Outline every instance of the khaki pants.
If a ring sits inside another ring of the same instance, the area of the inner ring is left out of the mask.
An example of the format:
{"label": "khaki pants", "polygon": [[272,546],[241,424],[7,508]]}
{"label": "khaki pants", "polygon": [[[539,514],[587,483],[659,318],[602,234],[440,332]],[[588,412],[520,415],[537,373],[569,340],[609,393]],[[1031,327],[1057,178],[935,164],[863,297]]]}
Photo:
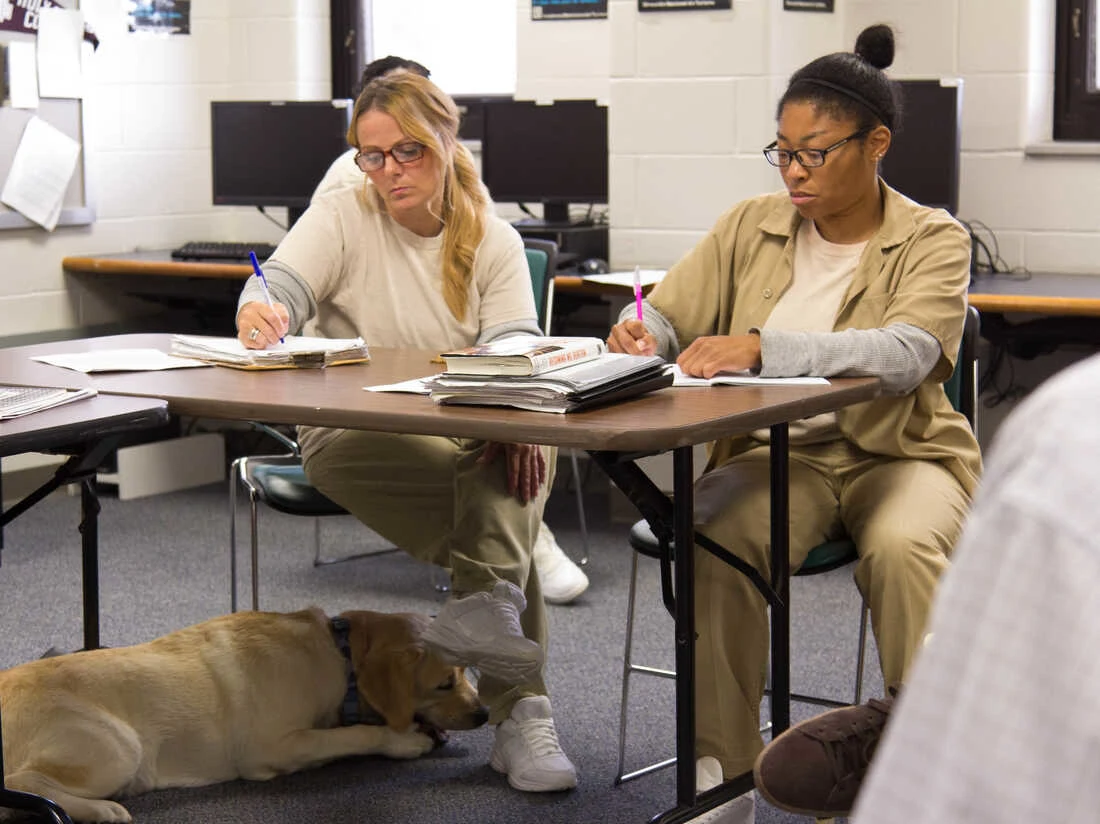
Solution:
{"label": "khaki pants", "polygon": [[[970,503],[960,483],[938,462],[870,457],[844,440],[826,444],[790,446],[790,561],[794,571],[816,544],[848,534],[855,541],[860,557],[853,576],[869,606],[885,683],[901,682],[921,641],[937,581],[946,566]],[[765,600],[745,576],[704,550],[695,547],[697,754],[717,757],[727,778],[751,769],[763,743],[758,730],[770,643]],[[700,478],[695,486],[695,523],[702,532],[770,577],[769,448],[765,445],[738,456]]]}
{"label": "khaki pants", "polygon": [[[416,558],[449,569],[454,596],[491,590],[497,581],[508,580],[523,589],[528,604],[520,619],[524,634],[546,648],[548,635],[545,609],[531,552],[552,482],[555,451],[546,447],[548,479],[537,499],[525,505],[508,492],[505,462],[499,459],[489,465],[477,464],[487,442],[466,439],[346,430],[304,457],[304,467],[310,483],[369,527]],[[482,675],[477,687],[482,700],[490,709],[490,722],[497,723],[508,717],[515,702],[525,696],[547,694],[541,675],[522,685],[510,685]]]}

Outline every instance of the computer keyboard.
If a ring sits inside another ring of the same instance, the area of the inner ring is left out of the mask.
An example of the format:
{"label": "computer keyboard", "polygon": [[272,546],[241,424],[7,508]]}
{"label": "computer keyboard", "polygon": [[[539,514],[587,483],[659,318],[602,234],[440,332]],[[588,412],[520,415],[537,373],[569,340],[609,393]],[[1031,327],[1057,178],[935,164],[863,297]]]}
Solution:
{"label": "computer keyboard", "polygon": [[273,254],[276,246],[266,242],[256,243],[216,241],[190,241],[171,251],[172,259],[185,260],[210,260],[249,261],[249,252],[254,251],[258,259],[262,262]]}

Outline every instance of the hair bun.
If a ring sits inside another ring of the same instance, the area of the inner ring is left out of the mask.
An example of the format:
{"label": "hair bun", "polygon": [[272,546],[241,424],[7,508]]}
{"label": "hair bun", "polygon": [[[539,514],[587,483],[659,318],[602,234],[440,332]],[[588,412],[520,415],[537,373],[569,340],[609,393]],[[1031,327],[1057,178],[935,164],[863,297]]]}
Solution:
{"label": "hair bun", "polygon": [[892,64],[895,53],[895,43],[893,31],[887,24],[877,24],[868,27],[859,34],[855,46],[854,53],[863,60],[878,69],[882,71]]}

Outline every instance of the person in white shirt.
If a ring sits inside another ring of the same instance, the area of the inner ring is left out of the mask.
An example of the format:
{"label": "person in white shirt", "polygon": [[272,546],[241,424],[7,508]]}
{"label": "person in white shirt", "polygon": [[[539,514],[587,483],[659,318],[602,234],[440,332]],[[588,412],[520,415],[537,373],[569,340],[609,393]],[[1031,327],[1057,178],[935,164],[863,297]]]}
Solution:
{"label": "person in white shirt", "polygon": [[[569,604],[587,590],[589,581],[585,573],[561,548],[547,524],[542,521],[535,539],[534,560],[539,573],[544,600],[552,604]],[[358,187],[371,185],[369,179],[355,163],[355,148],[350,148],[332,163],[314,192],[312,199],[332,191],[349,186]],[[419,62],[391,55],[371,61],[364,67],[359,86],[363,89],[374,79],[396,70],[407,70],[430,79],[430,71]]]}
{"label": "person in white shirt", "polygon": [[[1100,394],[1100,356],[1093,356],[1051,377],[1007,417],[987,453],[986,469],[953,558],[936,594],[926,641],[892,706],[842,708],[799,724],[764,751],[774,774],[786,777],[770,788],[788,810],[798,797],[826,796],[806,789],[835,787],[839,777],[851,785],[855,824],[912,824],[1036,822],[1092,824],[1100,807],[1100,573],[1100,511],[1095,501],[1100,482],[1100,427],[1095,425]],[[838,731],[824,747],[813,727]],[[821,805],[799,805],[800,814],[824,816]]]}
{"label": "person in white shirt", "polygon": [[[307,325],[313,334],[336,338],[362,336],[369,345],[445,351],[520,333],[539,334],[529,274],[521,238],[510,225],[493,215],[470,153],[458,140],[458,109],[431,81],[411,71],[396,71],[370,81],[356,100],[347,139],[371,185],[339,188],[317,198],[294,225],[262,268],[274,303],[269,306],[259,277],[249,278],[240,296],[237,318],[238,339],[248,348],[264,348]],[[479,669],[478,691],[498,728],[489,763],[515,788],[526,791],[568,790],[576,785],[576,770],[559,745],[542,675],[548,631],[539,578],[532,561],[532,548],[553,474],[554,451],[532,445],[318,427],[298,427],[304,468],[310,483],[377,532],[416,557],[450,570],[453,595],[424,633],[424,641],[447,660]]]}

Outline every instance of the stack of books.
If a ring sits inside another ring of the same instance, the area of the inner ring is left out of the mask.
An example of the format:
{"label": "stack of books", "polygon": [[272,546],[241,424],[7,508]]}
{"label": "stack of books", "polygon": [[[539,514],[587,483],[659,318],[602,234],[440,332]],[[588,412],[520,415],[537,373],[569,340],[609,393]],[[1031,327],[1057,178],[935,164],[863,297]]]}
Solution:
{"label": "stack of books", "polygon": [[505,406],[534,411],[566,413],[622,400],[672,385],[672,376],[663,358],[611,353],[607,352],[604,341],[594,338],[531,337],[522,336],[441,354],[446,370],[430,383],[430,396],[436,403]]}
{"label": "stack of books", "polygon": [[369,361],[369,352],[363,338],[344,339],[298,336],[286,336],[285,341],[264,349],[248,349],[235,338],[210,336],[174,335],[171,344],[171,354],[219,365],[246,369],[322,368],[328,366]]}

